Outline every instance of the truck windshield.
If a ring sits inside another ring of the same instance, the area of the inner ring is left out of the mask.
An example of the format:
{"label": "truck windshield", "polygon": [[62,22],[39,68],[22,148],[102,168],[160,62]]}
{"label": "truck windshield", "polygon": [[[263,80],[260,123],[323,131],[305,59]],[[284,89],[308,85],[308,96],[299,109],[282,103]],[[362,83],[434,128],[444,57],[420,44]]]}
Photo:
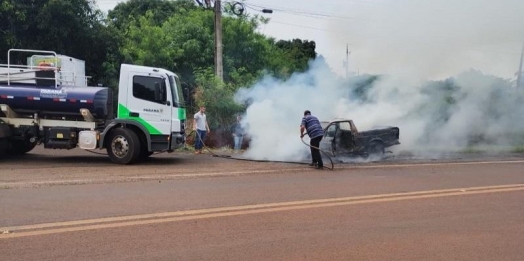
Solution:
{"label": "truck windshield", "polygon": [[168,80],[169,78],[169,83],[170,83],[173,102],[173,106],[176,107],[184,107],[185,103],[181,85],[180,81],[178,77],[174,75],[169,75]]}

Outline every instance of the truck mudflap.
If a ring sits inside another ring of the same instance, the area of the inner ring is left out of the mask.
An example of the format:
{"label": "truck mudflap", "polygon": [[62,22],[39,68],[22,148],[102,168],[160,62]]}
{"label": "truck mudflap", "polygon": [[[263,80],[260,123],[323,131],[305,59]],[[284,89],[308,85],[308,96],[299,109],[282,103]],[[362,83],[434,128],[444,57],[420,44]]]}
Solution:
{"label": "truck mudflap", "polygon": [[1,119],[0,120],[0,139],[7,138],[11,137],[11,131],[8,125]]}
{"label": "truck mudflap", "polygon": [[6,154],[9,146],[8,138],[12,137],[11,136],[11,131],[8,125],[1,119],[0,120],[0,159]]}

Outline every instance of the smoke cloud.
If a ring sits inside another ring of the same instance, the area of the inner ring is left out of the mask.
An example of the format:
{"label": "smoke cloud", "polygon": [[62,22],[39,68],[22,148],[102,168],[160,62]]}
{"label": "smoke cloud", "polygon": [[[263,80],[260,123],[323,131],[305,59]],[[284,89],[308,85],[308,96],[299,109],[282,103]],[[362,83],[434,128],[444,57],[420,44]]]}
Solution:
{"label": "smoke cloud", "polygon": [[400,140],[402,144],[391,148],[398,152],[406,152],[417,155],[423,155],[462,150],[473,145],[501,146],[522,144],[524,140],[524,124],[521,118],[524,113],[524,107],[520,101],[518,92],[509,81],[474,70],[470,70],[445,80],[435,81],[416,81],[388,75],[373,76],[369,75],[353,77],[348,80],[337,77],[320,58],[310,64],[311,68],[308,72],[293,75],[289,80],[283,81],[270,77],[265,78],[250,88],[241,89],[236,95],[237,102],[249,103],[243,122],[251,138],[250,147],[246,154],[247,157],[259,159],[293,161],[305,160],[309,154],[309,148],[302,143],[299,136],[299,125],[305,109],[309,110],[322,121],[329,121],[335,118],[347,118],[353,120],[360,131],[382,126],[396,126],[400,128]]}
{"label": "smoke cloud", "polygon": [[[413,154],[437,153],[460,150],[474,146],[486,146],[490,148],[522,145],[524,141],[524,106],[514,82],[524,38],[524,1],[516,0],[412,1],[400,0],[395,1],[376,1],[375,5],[362,6],[357,3],[344,14],[355,18],[351,20],[330,20],[316,25],[325,25],[326,33],[319,39],[315,39],[318,50],[332,65],[341,62],[345,57],[345,43],[350,43],[350,71],[360,71],[362,75],[345,78],[338,68],[330,68],[321,56],[312,62],[307,72],[293,75],[290,79],[283,81],[268,76],[253,86],[240,90],[236,95],[237,102],[249,104],[243,122],[251,138],[250,148],[245,155],[252,158],[275,160],[305,160],[309,154],[309,148],[302,143],[299,136],[299,126],[304,110],[309,110],[323,122],[338,118],[352,118],[360,131],[380,126],[396,126],[400,128],[400,145],[392,147],[396,153],[407,151]],[[333,7],[333,13],[339,13],[340,7]]]}

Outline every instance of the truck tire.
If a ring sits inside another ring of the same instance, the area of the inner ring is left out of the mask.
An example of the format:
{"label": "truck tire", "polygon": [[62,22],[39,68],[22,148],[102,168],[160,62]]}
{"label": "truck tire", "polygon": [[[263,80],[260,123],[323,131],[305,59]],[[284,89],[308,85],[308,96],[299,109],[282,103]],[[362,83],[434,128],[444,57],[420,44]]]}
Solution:
{"label": "truck tire", "polygon": [[368,156],[381,159],[383,158],[385,151],[385,149],[383,143],[379,142],[372,142],[369,147],[368,150]]}
{"label": "truck tire", "polygon": [[37,144],[37,142],[31,142],[28,140],[14,140],[16,141],[11,141],[11,148],[8,152],[14,155],[22,155],[34,149]]}
{"label": "truck tire", "polygon": [[118,128],[110,131],[108,142],[106,148],[108,154],[110,158],[114,163],[123,164],[130,164],[136,161],[139,157],[141,150],[141,146],[140,141],[136,133],[129,129],[122,128]]}

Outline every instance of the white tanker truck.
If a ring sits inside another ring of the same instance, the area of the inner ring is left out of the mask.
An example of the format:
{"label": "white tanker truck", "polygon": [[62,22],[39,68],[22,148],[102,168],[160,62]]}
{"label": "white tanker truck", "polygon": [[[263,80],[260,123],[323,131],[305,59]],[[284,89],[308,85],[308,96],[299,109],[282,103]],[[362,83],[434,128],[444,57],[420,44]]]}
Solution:
{"label": "white tanker truck", "polygon": [[[89,150],[106,149],[109,157],[114,163],[129,164],[150,156],[155,152],[170,152],[184,145],[186,113],[182,90],[178,76],[172,72],[159,68],[122,64],[120,72],[117,104],[114,105],[112,89],[105,87],[95,87],[87,86],[83,61],[48,51],[17,49],[10,49],[7,55],[7,64],[0,65],[0,158],[7,154],[11,155],[24,154],[40,144],[49,149],[68,149],[79,148]],[[25,65],[11,64],[12,55],[30,55]],[[118,109],[115,116],[114,108]]]}

